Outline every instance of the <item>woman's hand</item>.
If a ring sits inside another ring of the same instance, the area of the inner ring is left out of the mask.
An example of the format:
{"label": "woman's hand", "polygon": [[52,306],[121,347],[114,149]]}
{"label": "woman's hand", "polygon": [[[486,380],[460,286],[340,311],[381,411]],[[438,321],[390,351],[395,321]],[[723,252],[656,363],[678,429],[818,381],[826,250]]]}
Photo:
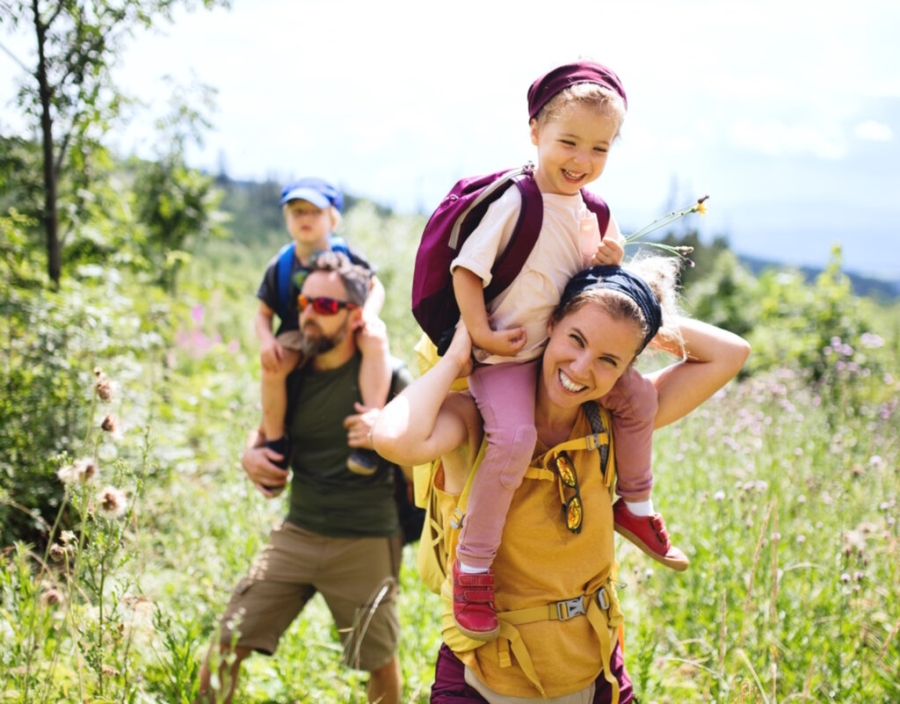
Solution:
{"label": "woman's hand", "polygon": [[471,373],[473,365],[472,360],[472,339],[464,323],[461,320],[456,329],[450,345],[443,356],[445,359],[449,357],[457,363],[459,367],[459,371],[457,378],[467,377]]}

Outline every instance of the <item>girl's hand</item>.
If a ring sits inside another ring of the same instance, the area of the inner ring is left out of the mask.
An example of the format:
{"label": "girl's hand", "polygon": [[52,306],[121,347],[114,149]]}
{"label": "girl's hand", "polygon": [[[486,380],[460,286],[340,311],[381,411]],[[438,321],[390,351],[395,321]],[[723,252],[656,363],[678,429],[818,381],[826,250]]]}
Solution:
{"label": "girl's hand", "polygon": [[473,338],[474,345],[492,355],[507,357],[513,357],[523,348],[526,342],[526,336],[524,326],[509,329],[496,331],[490,329],[477,338]]}
{"label": "girl's hand", "polygon": [[616,238],[607,237],[603,239],[592,256],[592,265],[620,265],[624,258],[624,242]]}

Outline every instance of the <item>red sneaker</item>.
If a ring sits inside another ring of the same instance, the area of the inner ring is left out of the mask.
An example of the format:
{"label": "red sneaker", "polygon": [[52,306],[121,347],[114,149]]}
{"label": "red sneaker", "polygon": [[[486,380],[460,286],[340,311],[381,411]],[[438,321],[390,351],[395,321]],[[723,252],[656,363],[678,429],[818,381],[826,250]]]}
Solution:
{"label": "red sneaker", "polygon": [[500,631],[494,603],[493,573],[489,569],[488,573],[468,574],[460,571],[458,560],[454,560],[452,568],[453,596],[453,617],[458,628],[463,635],[476,640],[488,641],[494,639]]}
{"label": "red sneaker", "polygon": [[633,543],[649,556],[667,567],[677,571],[684,571],[689,565],[689,560],[681,550],[671,545],[663,518],[658,512],[647,516],[637,516],[631,513],[623,499],[618,499],[613,507],[615,530]]}

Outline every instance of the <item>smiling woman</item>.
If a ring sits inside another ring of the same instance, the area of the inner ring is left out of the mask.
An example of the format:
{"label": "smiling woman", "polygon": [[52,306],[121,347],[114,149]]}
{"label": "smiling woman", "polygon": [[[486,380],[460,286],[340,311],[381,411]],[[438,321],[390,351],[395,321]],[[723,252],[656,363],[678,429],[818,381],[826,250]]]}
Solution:
{"label": "smiling woman", "polygon": [[[457,627],[452,614],[450,575],[444,585],[443,645],[438,656],[432,702],[505,701],[502,697],[547,698],[552,702],[632,702],[631,684],[615,637],[623,618],[615,591],[616,570],[611,491],[616,476],[614,447],[608,439],[609,415],[604,409],[598,414],[604,430],[598,431],[595,403],[631,365],[648,342],[682,359],[650,376],[659,397],[656,427],[681,419],[731,379],[743,365],[750,348],[741,338],[700,322],[674,317],[653,320],[655,295],[643,278],[617,267],[595,267],[575,275],[551,321],[549,341],[539,364],[535,411],[537,438],[531,466],[514,494],[493,568],[500,637],[490,643],[469,638]],[[485,438],[477,409],[467,393],[448,393],[455,379],[471,370],[472,342],[461,325],[449,349],[439,362],[384,409],[372,433],[376,449],[384,456],[407,465],[435,462],[433,489],[445,518],[451,514],[468,475],[478,467]],[[639,265],[664,303],[656,309],[673,309],[674,265],[670,258],[648,258]],[[454,562],[453,547],[447,541],[447,564]],[[597,452],[598,437],[608,452]]]}

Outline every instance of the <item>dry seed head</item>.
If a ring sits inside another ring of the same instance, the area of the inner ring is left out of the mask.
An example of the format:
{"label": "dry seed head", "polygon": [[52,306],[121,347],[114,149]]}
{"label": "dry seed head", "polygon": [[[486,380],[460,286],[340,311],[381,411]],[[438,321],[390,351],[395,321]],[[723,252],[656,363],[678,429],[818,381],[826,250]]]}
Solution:
{"label": "dry seed head", "polygon": [[124,492],[111,486],[107,486],[98,494],[97,499],[100,505],[101,510],[111,518],[117,518],[124,515],[126,507],[126,498]]}
{"label": "dry seed head", "polygon": [[41,603],[45,606],[55,606],[63,603],[64,598],[62,592],[55,588],[51,588],[43,592],[41,596]]}
{"label": "dry seed head", "polygon": [[107,402],[111,400],[113,396],[113,384],[108,380],[97,380],[95,387],[98,398],[102,401]]}

